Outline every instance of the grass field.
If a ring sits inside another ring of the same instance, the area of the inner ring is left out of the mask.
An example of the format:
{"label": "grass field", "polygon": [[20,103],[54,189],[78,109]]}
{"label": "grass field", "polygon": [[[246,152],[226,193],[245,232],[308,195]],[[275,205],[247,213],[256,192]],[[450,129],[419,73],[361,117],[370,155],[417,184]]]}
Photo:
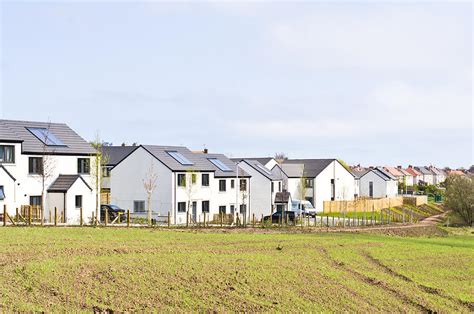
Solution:
{"label": "grass field", "polygon": [[190,311],[307,311],[396,312],[405,311],[472,312],[474,299],[474,237],[470,229],[456,230],[457,234],[443,237],[421,237],[416,238],[354,233],[318,233],[314,234],[226,232],[209,231],[203,232],[152,229],[78,228],[26,228],[0,228],[1,245],[0,250],[0,311],[137,311],[150,309]]}

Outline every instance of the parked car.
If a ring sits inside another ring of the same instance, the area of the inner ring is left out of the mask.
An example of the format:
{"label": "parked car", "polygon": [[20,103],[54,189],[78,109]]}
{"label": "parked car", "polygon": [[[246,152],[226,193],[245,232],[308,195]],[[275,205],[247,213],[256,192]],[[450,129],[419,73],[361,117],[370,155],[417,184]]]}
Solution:
{"label": "parked car", "polygon": [[288,222],[294,223],[296,219],[296,213],[293,211],[283,211],[285,212],[279,211],[277,211],[270,216],[265,216],[264,218],[264,222],[267,222],[271,220],[271,223],[276,223],[285,222],[286,217],[288,217]]}
{"label": "parked car", "polygon": [[316,210],[310,202],[306,200],[301,200],[293,199],[291,203],[292,208],[290,209],[293,211],[298,215],[314,217],[318,214]]}
{"label": "parked car", "polygon": [[113,221],[117,217],[120,212],[121,216],[121,221],[125,221],[126,219],[126,211],[115,205],[109,204],[102,204],[101,207],[100,213],[102,220],[105,220],[106,210],[107,208],[108,218],[109,221]]}

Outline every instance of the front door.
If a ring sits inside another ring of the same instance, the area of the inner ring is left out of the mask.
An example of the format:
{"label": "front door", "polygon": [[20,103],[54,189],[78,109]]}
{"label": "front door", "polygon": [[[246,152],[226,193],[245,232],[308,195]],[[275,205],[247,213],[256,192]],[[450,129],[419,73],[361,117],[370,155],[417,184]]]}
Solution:
{"label": "front door", "polygon": [[192,206],[192,210],[193,220],[196,221],[197,221],[197,202],[195,201],[193,201]]}

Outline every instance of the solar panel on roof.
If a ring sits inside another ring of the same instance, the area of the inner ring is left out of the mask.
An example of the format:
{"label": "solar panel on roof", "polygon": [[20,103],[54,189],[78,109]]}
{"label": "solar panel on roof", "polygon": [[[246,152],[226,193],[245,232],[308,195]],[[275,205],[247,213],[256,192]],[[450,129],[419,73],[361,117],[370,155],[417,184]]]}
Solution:
{"label": "solar panel on roof", "polygon": [[222,171],[227,172],[229,172],[233,170],[231,169],[220,160],[216,158],[209,158],[207,159]]}
{"label": "solar panel on roof", "polygon": [[167,151],[168,154],[182,165],[192,165],[194,164],[190,161],[180,153],[176,151]]}
{"label": "solar panel on roof", "polygon": [[63,142],[54,135],[49,129],[45,128],[38,128],[28,127],[27,130],[29,131],[36,137],[45,144],[49,146],[66,146]]}

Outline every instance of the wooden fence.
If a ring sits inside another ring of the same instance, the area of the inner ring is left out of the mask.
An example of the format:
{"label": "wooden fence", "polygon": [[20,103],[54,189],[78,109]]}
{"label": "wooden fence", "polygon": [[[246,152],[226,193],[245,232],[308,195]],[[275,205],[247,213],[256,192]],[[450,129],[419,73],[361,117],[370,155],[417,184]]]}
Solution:
{"label": "wooden fence", "polygon": [[350,201],[323,201],[323,209],[324,213],[331,213],[354,212],[369,212],[373,210],[378,212],[378,211],[392,207],[399,206],[403,205],[404,197],[397,197],[393,198],[369,199],[362,199]]}

